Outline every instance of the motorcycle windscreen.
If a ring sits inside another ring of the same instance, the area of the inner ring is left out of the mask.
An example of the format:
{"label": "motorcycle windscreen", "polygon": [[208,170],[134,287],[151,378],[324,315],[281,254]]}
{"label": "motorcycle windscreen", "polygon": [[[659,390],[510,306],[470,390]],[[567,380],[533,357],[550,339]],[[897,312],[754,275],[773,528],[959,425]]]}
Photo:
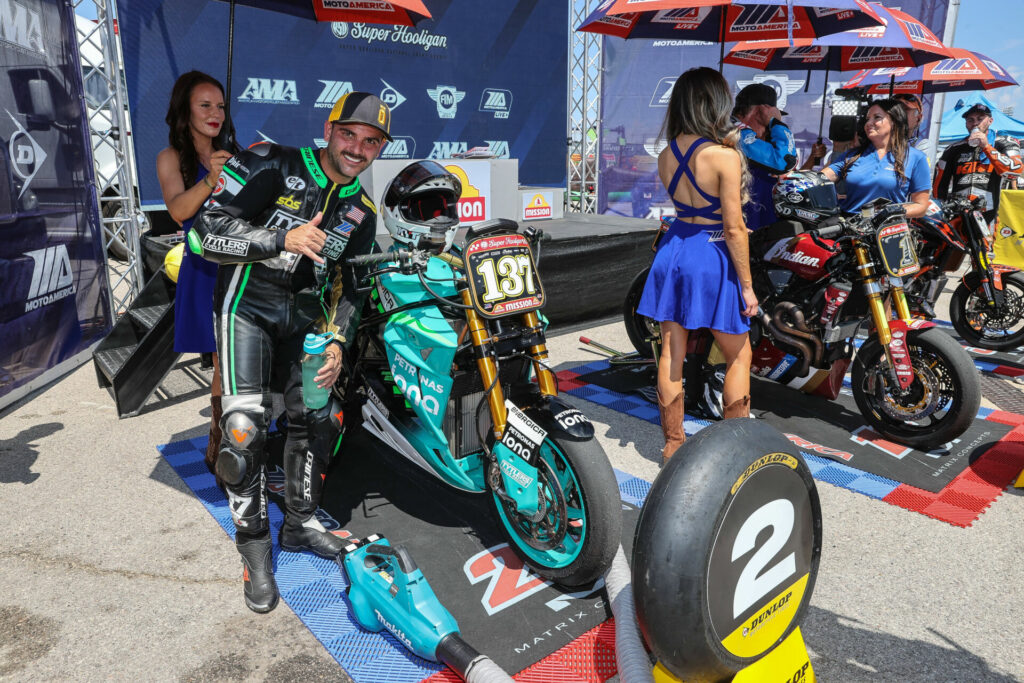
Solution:
{"label": "motorcycle windscreen", "polygon": [[887,222],[880,227],[876,235],[878,247],[884,269],[893,277],[901,277],[915,273],[920,269],[918,258],[912,234],[905,220],[899,217],[895,222]]}

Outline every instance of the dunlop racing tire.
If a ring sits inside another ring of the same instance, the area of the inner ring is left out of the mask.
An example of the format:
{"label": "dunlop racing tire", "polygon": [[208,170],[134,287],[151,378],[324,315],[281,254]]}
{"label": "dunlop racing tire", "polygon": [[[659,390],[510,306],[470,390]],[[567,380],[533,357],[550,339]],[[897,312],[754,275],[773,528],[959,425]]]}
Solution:
{"label": "dunlop racing tire", "polygon": [[662,665],[682,680],[723,680],[763,657],[786,638],[802,621],[812,594],[819,563],[822,540],[821,510],[814,481],[800,454],[782,434],[760,420],[736,418],[709,425],[685,443],[658,475],[642,509],[634,540],[632,574],[637,615],[642,634]]}

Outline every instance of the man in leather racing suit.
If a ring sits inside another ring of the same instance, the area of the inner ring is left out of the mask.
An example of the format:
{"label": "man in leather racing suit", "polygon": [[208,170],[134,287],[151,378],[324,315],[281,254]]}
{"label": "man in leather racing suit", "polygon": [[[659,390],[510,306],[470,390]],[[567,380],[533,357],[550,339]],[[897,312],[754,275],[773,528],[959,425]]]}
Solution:
{"label": "man in leather racing suit", "polygon": [[787,114],[777,107],[777,94],[774,88],[764,83],[753,83],[740,90],[736,97],[732,115],[740,130],[740,148],[747,160],[751,176],[749,189],[751,201],[743,208],[747,227],[752,230],[769,225],[776,221],[772,192],[779,176],[793,169],[797,160],[795,139],[788,127],[780,118]]}
{"label": "man in leather racing suit", "polygon": [[[991,225],[997,215],[1000,189],[1004,178],[1013,181],[1013,188],[1022,171],[1020,144],[1012,138],[996,135],[989,129],[993,120],[990,109],[986,105],[978,103],[963,113],[969,136],[949,146],[936,164],[932,193],[933,197],[942,200],[952,197],[967,199],[972,195],[985,198],[987,210],[982,213]],[[977,146],[970,145],[973,140]]]}
{"label": "man in leather racing suit", "polygon": [[263,613],[274,609],[280,596],[273,576],[271,542],[265,495],[265,446],[272,386],[283,393],[288,422],[284,457],[286,514],[279,538],[283,550],[309,550],[326,557],[336,556],[345,544],[324,529],[315,516],[331,448],[308,442],[341,421],[339,408],[310,412],[303,405],[300,360],[305,333],[313,331],[315,321],[335,338],[325,351],[326,361],[316,378],[318,386],[329,387],[335,383],[358,320],[364,298],[355,292],[356,274],[343,260],[375,250],[376,210],[356,176],[372,164],[389,134],[391,110],[374,95],[353,91],[338,100],[323,128],[327,149],[293,148],[264,143],[234,156],[225,165],[222,177],[188,237],[190,248],[220,265],[214,299],[217,343],[224,385],[223,438],[215,467],[227,490],[242,562],[245,602],[252,610]]}

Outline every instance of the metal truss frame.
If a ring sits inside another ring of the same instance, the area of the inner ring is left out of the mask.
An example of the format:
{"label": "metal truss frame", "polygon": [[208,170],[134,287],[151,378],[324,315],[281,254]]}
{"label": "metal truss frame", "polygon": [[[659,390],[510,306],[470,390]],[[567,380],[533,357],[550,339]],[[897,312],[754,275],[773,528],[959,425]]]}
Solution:
{"label": "metal truss frame", "polygon": [[566,210],[583,213],[596,213],[598,209],[599,168],[602,133],[601,129],[600,106],[603,66],[602,35],[586,32],[578,32],[574,29],[597,7],[601,0],[569,0],[570,7],[568,68],[567,173]]}
{"label": "metal truss frame", "polygon": [[[144,286],[139,236],[146,219],[140,210],[134,189],[137,185],[137,174],[133,149],[128,132],[127,94],[121,73],[123,60],[114,22],[114,0],[69,0],[73,11],[84,5],[94,5],[97,20],[89,30],[82,30],[76,21],[76,33],[82,69],[83,84],[93,81],[102,82],[104,88],[90,89],[86,107],[100,216],[111,309],[115,316],[123,314]],[[111,157],[115,160],[112,166],[103,169],[97,160]],[[99,63],[95,63],[97,54],[101,56]]]}

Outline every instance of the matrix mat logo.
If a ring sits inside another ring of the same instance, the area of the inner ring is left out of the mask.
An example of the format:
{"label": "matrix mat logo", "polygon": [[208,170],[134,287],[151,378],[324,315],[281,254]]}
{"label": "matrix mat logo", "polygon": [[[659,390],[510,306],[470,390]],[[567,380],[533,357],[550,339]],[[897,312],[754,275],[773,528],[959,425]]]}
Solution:
{"label": "matrix mat logo", "polygon": [[424,29],[418,31],[406,26],[399,26],[387,27],[362,23],[332,22],[332,34],[340,40],[350,39],[366,42],[368,46],[377,43],[390,43],[394,45],[406,45],[420,47],[426,52],[432,49],[440,49],[444,50],[448,48],[446,35],[436,34]]}
{"label": "matrix mat logo", "polygon": [[0,0],[0,42],[14,47],[19,50],[45,54],[41,26],[41,17],[39,12],[29,9],[25,4],[9,0]]}
{"label": "matrix mat logo", "polygon": [[65,245],[58,245],[25,253],[34,262],[32,279],[25,308],[26,313],[71,296],[76,293],[69,256]]}
{"label": "matrix mat logo", "polygon": [[297,92],[296,82],[292,80],[249,77],[248,84],[242,94],[237,98],[239,102],[246,103],[288,104],[293,105],[300,104]]}
{"label": "matrix mat logo", "polygon": [[320,82],[324,86],[314,105],[315,108],[332,108],[338,99],[354,90],[352,83],[347,81],[334,81],[321,79]]}

